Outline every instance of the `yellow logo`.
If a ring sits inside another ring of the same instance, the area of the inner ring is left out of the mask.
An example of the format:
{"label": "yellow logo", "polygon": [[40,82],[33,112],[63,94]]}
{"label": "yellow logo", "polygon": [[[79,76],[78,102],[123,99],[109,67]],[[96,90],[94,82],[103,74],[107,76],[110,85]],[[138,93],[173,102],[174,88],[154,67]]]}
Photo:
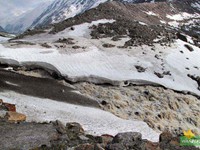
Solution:
{"label": "yellow logo", "polygon": [[186,131],[184,131],[184,136],[188,138],[189,139],[193,138],[194,137],[195,137],[194,133],[190,130]]}

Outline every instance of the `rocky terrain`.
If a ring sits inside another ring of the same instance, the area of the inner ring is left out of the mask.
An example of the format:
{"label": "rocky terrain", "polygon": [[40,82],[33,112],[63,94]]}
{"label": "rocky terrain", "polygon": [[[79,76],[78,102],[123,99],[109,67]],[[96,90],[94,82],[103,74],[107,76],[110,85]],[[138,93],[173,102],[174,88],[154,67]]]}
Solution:
{"label": "rocky terrain", "polygon": [[[156,143],[151,142],[147,140],[141,140],[141,134],[136,132],[130,132],[120,133],[113,137],[109,135],[95,136],[86,134],[80,124],[76,123],[67,123],[66,126],[58,121],[49,123],[32,123],[22,122],[18,124],[11,123],[7,122],[0,122],[0,135],[5,135],[0,137],[0,148],[5,149],[28,150],[26,149],[35,150],[95,150],[140,150],[156,150],[154,149],[162,150],[166,149],[181,150],[196,150],[199,148],[191,147],[183,147],[179,146],[179,138],[172,136],[169,132],[165,132],[160,135],[160,141]],[[9,140],[5,140],[5,137],[9,138]]]}
{"label": "rocky terrain", "polygon": [[[184,130],[191,129],[195,135],[200,135],[200,60],[200,37],[199,22],[200,18],[199,2],[195,0],[187,0],[161,1],[154,3],[139,3],[127,0],[122,2],[118,1],[110,1],[103,3],[96,7],[96,1],[92,1],[92,6],[88,4],[85,12],[63,21],[58,23],[40,28],[30,29],[7,42],[3,39],[0,45],[0,98],[5,99],[0,102],[0,149],[22,149],[45,150],[49,149],[90,150],[180,150],[188,149],[195,150],[195,147],[181,147],[179,139]],[[54,13],[47,20],[42,16],[51,11],[50,6],[46,13],[40,16],[37,20],[44,19],[48,25],[52,20]],[[58,1],[52,9],[52,13],[58,4],[64,4],[63,1]],[[59,17],[59,12],[55,12]],[[63,15],[59,18],[63,20]]]}
{"label": "rocky terrain", "polygon": [[[80,124],[73,122],[63,125],[60,121],[56,121],[48,123],[39,123],[31,122],[33,123],[25,122],[26,116],[22,114],[16,113],[16,109],[13,104],[5,103],[1,99],[0,110],[1,115],[0,118],[0,148],[5,150],[9,149],[24,150],[30,149],[31,150],[84,150],[132,150],[154,150],[156,149],[161,150],[166,148],[176,150],[194,150],[198,148],[192,147],[187,148],[179,146],[179,138],[174,136],[168,132],[163,132],[160,136],[159,142],[154,143],[147,140],[143,140],[141,134],[137,132],[128,132],[120,133],[115,136],[113,136],[106,134],[99,136],[94,136],[86,133]],[[2,114],[7,110],[7,114],[3,118]]]}

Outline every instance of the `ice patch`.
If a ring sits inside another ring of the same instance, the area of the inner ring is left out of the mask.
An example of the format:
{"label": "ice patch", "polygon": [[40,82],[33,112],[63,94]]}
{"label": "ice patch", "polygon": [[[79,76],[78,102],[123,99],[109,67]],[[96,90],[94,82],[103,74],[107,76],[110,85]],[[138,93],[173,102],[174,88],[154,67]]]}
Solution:
{"label": "ice patch", "polygon": [[144,12],[148,15],[157,16],[159,15],[154,13],[155,12],[150,11],[148,12]]}
{"label": "ice patch", "polygon": [[9,40],[10,38],[0,36],[0,43],[2,43]]}
{"label": "ice patch", "polygon": [[13,86],[19,87],[19,85],[8,81],[5,81],[6,84]]}
{"label": "ice patch", "polygon": [[172,20],[178,21],[182,21],[182,20],[191,18],[197,16],[199,16],[199,14],[191,14],[184,12],[180,14],[170,15],[167,14],[166,17]]}

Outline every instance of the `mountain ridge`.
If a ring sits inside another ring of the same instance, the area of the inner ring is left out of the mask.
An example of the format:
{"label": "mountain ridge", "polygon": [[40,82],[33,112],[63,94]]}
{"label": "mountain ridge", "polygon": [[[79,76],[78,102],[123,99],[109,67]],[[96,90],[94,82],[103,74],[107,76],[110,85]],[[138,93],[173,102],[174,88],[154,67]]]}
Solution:
{"label": "mountain ridge", "polygon": [[18,17],[5,26],[5,30],[10,33],[18,34],[23,32],[28,29],[31,25],[33,21],[34,20],[43,12],[43,8],[44,9],[50,4],[46,3],[41,3],[39,6],[32,10],[26,13],[21,16]]}
{"label": "mountain ridge", "polygon": [[[5,29],[7,32],[16,33],[21,33],[28,29],[32,29],[36,27],[40,27],[60,22],[66,19],[73,17],[86,11],[97,6],[101,3],[104,3],[112,0],[69,0],[71,1],[63,0],[54,0],[53,2],[49,3],[43,3],[36,8],[31,11],[24,14],[6,25]],[[121,0],[114,0],[119,2],[128,3],[139,3],[154,2],[173,1],[171,0]]]}
{"label": "mountain ridge", "polygon": [[32,28],[35,27],[59,22],[71,17],[75,17],[74,16],[87,10],[97,6],[101,3],[103,3],[107,1],[108,0],[74,0],[70,1],[62,0],[55,0],[52,4],[48,6],[48,7],[38,18],[34,20],[33,24],[31,26]]}
{"label": "mountain ridge", "polygon": [[5,32],[4,28],[0,26],[0,32]]}

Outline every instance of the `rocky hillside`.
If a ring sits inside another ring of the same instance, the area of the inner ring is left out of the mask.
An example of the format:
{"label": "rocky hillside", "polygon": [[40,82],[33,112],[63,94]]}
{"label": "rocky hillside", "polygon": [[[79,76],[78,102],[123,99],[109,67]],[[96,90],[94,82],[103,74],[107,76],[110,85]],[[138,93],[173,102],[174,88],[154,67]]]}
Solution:
{"label": "rocky hillside", "polygon": [[[117,2],[107,2],[102,4],[98,7],[88,11],[83,14],[79,15],[57,24],[53,25],[54,28],[51,32],[53,33],[61,31],[68,27],[86,22],[89,22],[100,19],[112,19],[119,20],[123,23],[124,22],[137,21],[145,24],[152,25],[157,25],[168,26],[177,29],[177,28],[189,33],[194,34],[199,33],[199,15],[200,11],[198,7],[199,3],[197,0],[188,1],[190,0],[185,0],[183,1],[178,1],[171,3],[165,2],[153,3],[131,4],[124,4]],[[172,8],[173,5],[173,10]]]}
{"label": "rocky hillside", "polygon": [[[5,28],[7,32],[14,33],[21,33],[30,28],[41,27],[47,26],[50,24],[58,23],[67,19],[83,13],[86,11],[96,7],[97,6],[102,3],[109,2],[109,0],[91,0],[93,1],[84,0],[80,1],[74,0],[66,1],[68,0],[56,0],[51,3],[43,3],[36,8],[31,11],[28,12],[8,23]],[[183,1],[177,0],[147,0],[115,0],[116,2],[120,2],[126,4],[143,3],[152,2],[150,3],[159,2],[164,2],[168,5],[172,2],[177,2],[181,5]],[[184,3],[187,4],[187,7],[183,6],[184,7],[180,6],[181,8],[186,7],[184,8],[188,9],[188,7],[192,6],[198,10],[199,10],[199,2],[195,0],[190,1],[186,0],[184,0]],[[182,9],[178,9],[178,11],[182,12]],[[123,14],[127,16],[127,13]],[[148,13],[148,10],[144,10],[147,11]]]}

